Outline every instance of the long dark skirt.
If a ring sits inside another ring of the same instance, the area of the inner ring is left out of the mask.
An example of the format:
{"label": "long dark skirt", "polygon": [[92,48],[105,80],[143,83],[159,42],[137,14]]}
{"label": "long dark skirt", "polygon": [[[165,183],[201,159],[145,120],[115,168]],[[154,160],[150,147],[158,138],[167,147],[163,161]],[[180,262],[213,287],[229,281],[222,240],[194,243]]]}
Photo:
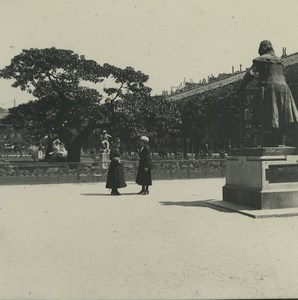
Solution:
{"label": "long dark skirt", "polygon": [[139,166],[138,169],[136,179],[136,183],[143,186],[143,185],[147,186],[152,185],[151,169],[150,168],[146,171],[145,171],[143,166]]}
{"label": "long dark skirt", "polygon": [[106,188],[112,189],[117,188],[122,188],[127,186],[127,185],[125,181],[123,166],[121,164],[111,162],[113,163],[110,163],[108,171],[106,184]]}
{"label": "long dark skirt", "polygon": [[281,129],[286,128],[287,125],[298,122],[298,112],[290,89],[287,84],[281,84],[276,83],[272,84],[268,84],[265,89],[264,102],[265,120],[265,124],[266,129],[270,130],[273,128],[279,128]]}

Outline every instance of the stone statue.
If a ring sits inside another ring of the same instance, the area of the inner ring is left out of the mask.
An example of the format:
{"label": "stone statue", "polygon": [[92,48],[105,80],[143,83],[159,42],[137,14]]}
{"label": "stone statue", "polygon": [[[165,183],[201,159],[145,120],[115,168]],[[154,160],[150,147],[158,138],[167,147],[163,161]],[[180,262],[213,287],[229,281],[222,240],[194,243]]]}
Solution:
{"label": "stone statue", "polygon": [[102,143],[102,144],[104,147],[103,151],[106,153],[110,151],[110,145],[109,140],[112,136],[108,134],[106,130],[103,130]]}
{"label": "stone statue", "polygon": [[243,91],[248,83],[255,77],[258,76],[260,86],[264,87],[263,110],[263,122],[264,126],[263,130],[271,132],[269,138],[265,136],[264,146],[281,146],[285,145],[286,139],[286,132],[289,128],[290,124],[298,122],[298,112],[290,89],[286,82],[286,81],[283,71],[283,65],[281,59],[275,55],[274,50],[270,41],[265,40],[260,43],[258,54],[261,55],[253,60],[253,64],[244,77],[239,88],[239,92]]}

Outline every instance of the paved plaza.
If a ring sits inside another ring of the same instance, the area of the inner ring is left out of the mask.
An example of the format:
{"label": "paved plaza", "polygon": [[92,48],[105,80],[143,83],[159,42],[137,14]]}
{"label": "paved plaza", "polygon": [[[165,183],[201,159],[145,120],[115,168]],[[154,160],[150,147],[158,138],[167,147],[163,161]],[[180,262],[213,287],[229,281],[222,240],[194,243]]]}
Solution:
{"label": "paved plaza", "polygon": [[241,298],[277,298],[298,296],[298,216],[288,217],[256,219],[228,210],[206,204],[205,200],[221,200],[225,179],[199,179],[192,180],[155,181],[148,196],[136,195],[140,188],[131,181],[125,189],[121,189],[122,196],[110,196],[103,183],[79,184],[1,186],[0,213],[0,299],[180,299]]}

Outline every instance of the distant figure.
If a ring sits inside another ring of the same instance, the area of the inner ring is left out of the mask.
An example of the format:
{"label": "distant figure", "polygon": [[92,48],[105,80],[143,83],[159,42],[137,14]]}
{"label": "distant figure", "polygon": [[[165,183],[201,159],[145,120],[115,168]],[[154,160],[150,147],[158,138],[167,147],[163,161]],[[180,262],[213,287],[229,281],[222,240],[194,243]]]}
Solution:
{"label": "distant figure", "polygon": [[136,178],[136,182],[137,184],[142,186],[141,190],[138,194],[146,195],[149,194],[149,188],[152,184],[151,172],[152,166],[151,152],[149,146],[148,147],[149,138],[146,136],[142,136],[140,139],[140,148],[138,152],[139,156],[139,164]]}
{"label": "distant figure", "polygon": [[32,158],[35,162],[38,157],[38,147],[34,145],[31,145],[29,148],[31,155]]}
{"label": "distant figure", "polygon": [[109,139],[113,138],[112,137],[112,136],[108,134],[106,130],[103,130],[102,145],[103,143],[104,148],[104,152],[109,152],[110,149],[109,144],[110,146],[109,142]]}
{"label": "distant figure", "polygon": [[59,139],[55,139],[52,143],[52,147],[50,148],[53,150],[48,153],[48,160],[54,162],[63,162],[67,160],[67,155],[68,153],[64,145]]}
{"label": "distant figure", "polygon": [[112,195],[121,195],[118,190],[118,188],[123,188],[127,186],[125,180],[123,167],[121,163],[119,147],[120,147],[120,140],[118,137],[113,144],[112,142],[112,145],[110,153],[110,158],[111,162],[109,166],[107,177],[106,186],[106,188],[111,189],[112,189],[111,194]]}
{"label": "distant figure", "polygon": [[281,59],[275,55],[271,42],[267,40],[263,40],[260,44],[258,52],[260,56],[254,59],[252,66],[245,75],[239,89],[240,92],[244,90],[247,84],[258,74],[259,78],[259,83],[261,87],[264,87],[264,115],[262,116],[264,125],[264,130],[272,132],[268,139],[264,141],[264,146],[281,146],[285,145],[286,139],[286,131],[288,130],[291,123],[297,123],[298,119],[298,112],[290,89],[286,82],[286,81],[283,71],[283,65]]}

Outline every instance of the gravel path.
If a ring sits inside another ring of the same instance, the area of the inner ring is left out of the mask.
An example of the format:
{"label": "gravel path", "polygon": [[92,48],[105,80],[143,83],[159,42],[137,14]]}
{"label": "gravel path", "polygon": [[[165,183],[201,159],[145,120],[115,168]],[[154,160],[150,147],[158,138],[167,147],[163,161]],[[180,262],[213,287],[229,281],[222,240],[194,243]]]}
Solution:
{"label": "gravel path", "polygon": [[148,196],[136,195],[140,188],[133,183],[129,183],[126,189],[121,189],[123,196],[110,196],[103,183],[18,186],[1,186],[0,215],[0,299],[6,299],[156,299],[265,298],[298,297],[298,217],[258,219],[253,219],[237,213],[206,206],[203,200],[213,199],[222,200],[221,190],[225,179],[203,179],[199,180],[155,181]]}

